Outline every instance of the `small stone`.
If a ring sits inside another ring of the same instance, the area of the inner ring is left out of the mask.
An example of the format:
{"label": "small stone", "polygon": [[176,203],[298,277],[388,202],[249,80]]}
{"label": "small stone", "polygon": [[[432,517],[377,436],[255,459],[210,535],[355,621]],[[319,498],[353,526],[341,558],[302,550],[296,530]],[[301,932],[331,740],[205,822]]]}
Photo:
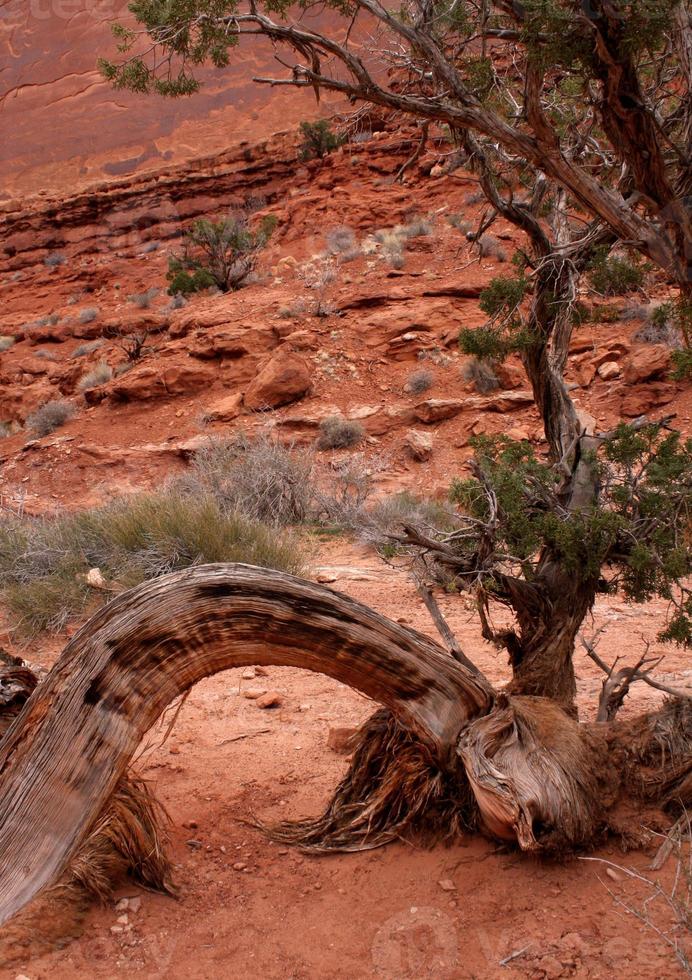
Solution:
{"label": "small stone", "polygon": [[96,567],[89,570],[86,576],[86,583],[92,588],[100,590],[107,590],[107,584],[102,574],[100,569]]}
{"label": "small stone", "polygon": [[198,849],[203,846],[201,841],[194,839],[190,839],[186,841],[186,845],[193,849]]}
{"label": "small stone", "polygon": [[139,912],[141,908],[141,897],[134,897],[129,900],[129,910],[135,914]]}
{"label": "small stone", "polygon": [[620,881],[620,876],[613,868],[607,867],[604,873],[610,878],[615,881]]}
{"label": "small stone", "polygon": [[257,707],[263,709],[270,709],[278,707],[282,704],[282,698],[277,692],[269,692],[264,694],[256,700]]}
{"label": "small stone", "polygon": [[198,823],[195,819],[191,819],[182,823],[183,828],[188,829],[198,829]]}
{"label": "small stone", "polygon": [[597,373],[600,378],[604,380],[611,380],[620,376],[621,372],[619,364],[614,361],[606,361],[597,368]]}
{"label": "small stone", "polygon": [[257,666],[254,668],[256,676],[269,676],[269,672],[266,667],[261,666]]}
{"label": "small stone", "polygon": [[333,727],[329,729],[327,741],[328,746],[334,753],[346,755],[353,751],[353,738],[357,731],[357,728],[351,727]]}
{"label": "small stone", "polygon": [[129,919],[127,914],[123,914],[118,917],[116,921],[120,924],[125,925],[129,924]]}
{"label": "small stone", "polygon": [[242,691],[243,697],[250,700],[257,700],[266,694],[266,689],[262,688],[248,688]]}
{"label": "small stone", "polygon": [[124,930],[122,925],[114,925],[110,927],[110,932],[113,934],[122,934]]}
{"label": "small stone", "polygon": [[448,879],[444,879],[437,882],[441,889],[447,892],[451,892],[456,890],[456,886],[452,880]]}
{"label": "small stone", "polygon": [[116,903],[115,907],[115,911],[120,913],[124,912],[128,910],[130,906],[130,902],[128,898],[122,898]]}
{"label": "small stone", "polygon": [[240,872],[245,870],[247,868],[247,864],[243,862],[237,862],[233,864],[233,870]]}
{"label": "small stone", "polygon": [[254,667],[248,667],[243,671],[241,676],[243,680],[249,680],[254,679],[256,675],[256,671]]}
{"label": "small stone", "polygon": [[179,748],[175,746],[171,746],[169,749],[169,754],[175,755],[179,755],[180,754],[180,750]]}

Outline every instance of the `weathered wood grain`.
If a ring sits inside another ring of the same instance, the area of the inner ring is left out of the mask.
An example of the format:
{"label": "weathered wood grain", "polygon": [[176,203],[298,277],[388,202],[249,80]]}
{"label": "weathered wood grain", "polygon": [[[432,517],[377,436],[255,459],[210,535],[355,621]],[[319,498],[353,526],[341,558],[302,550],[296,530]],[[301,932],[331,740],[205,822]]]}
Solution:
{"label": "weathered wood grain", "polygon": [[72,639],[46,680],[36,690],[0,744],[0,923],[5,922],[60,875],[104,806],[143,736],[171,701],[203,678],[227,668],[252,664],[293,666],[325,673],[391,708],[405,724],[417,731],[443,763],[453,759],[457,735],[470,718],[488,712],[493,700],[492,689],[482,676],[473,674],[427,637],[390,621],[365,606],[328,589],[279,572],[242,565],[207,565],[159,578],[119,596],[95,615]]}

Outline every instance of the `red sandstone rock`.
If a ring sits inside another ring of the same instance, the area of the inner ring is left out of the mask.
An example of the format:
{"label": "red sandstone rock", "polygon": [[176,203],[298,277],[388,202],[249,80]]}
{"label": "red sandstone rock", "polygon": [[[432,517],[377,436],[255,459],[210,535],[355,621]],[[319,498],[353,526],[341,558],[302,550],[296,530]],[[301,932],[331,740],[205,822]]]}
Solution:
{"label": "red sandstone rock", "polygon": [[273,357],[258,374],[245,393],[245,405],[252,410],[272,409],[294,402],[305,396],[311,387],[311,373],[308,363],[299,355],[292,353],[283,353]]}

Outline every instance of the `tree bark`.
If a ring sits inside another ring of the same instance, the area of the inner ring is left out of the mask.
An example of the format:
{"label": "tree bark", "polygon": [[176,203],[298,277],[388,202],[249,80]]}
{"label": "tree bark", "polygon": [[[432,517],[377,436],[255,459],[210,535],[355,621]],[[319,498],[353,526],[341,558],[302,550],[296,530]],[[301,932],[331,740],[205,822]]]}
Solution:
{"label": "tree bark", "polygon": [[490,710],[494,692],[482,675],[473,674],[425,636],[391,622],[349,598],[283,573],[241,565],[202,566],[154,580],[120,596],[98,613],[74,637],[44,683],[34,693],[0,745],[0,924],[10,918],[44,887],[55,881],[82,843],[125,770],[141,738],[172,700],[204,677],[232,667],[254,664],[286,665],[324,672],[386,705],[425,745],[440,767],[456,765],[454,751],[459,732],[472,716]]}

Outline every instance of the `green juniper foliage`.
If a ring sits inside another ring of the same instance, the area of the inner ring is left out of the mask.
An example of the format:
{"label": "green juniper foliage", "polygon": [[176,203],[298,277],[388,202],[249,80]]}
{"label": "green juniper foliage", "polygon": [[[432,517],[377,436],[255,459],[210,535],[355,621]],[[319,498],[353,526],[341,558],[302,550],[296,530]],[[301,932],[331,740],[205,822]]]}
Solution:
{"label": "green juniper foliage", "polygon": [[327,155],[337,149],[343,144],[344,139],[332,131],[328,120],[323,119],[313,123],[305,121],[300,123],[300,131],[303,138],[299,148],[299,160],[308,161],[314,159],[322,159]]}
{"label": "green juniper foliage", "polygon": [[[594,581],[604,574],[603,588],[621,590],[629,602],[644,603],[657,596],[671,602],[671,616],[660,638],[686,644],[692,642],[692,596],[683,583],[692,570],[692,556],[689,546],[692,511],[692,441],[654,424],[637,427],[622,423],[602,444],[592,463],[598,470],[600,488],[597,503],[586,509],[567,510],[560,497],[561,477],[556,468],[538,459],[529,443],[512,441],[505,437],[478,437],[473,442],[475,457],[472,477],[453,481],[449,495],[469,524],[455,540],[457,549],[469,557],[469,566],[491,591],[496,567],[515,568],[530,583],[546,553],[559,560],[577,579]],[[488,549],[488,528],[492,517],[492,564],[480,568],[474,560],[482,547]]]}
{"label": "green juniper foliage", "polygon": [[257,254],[266,244],[277,224],[275,216],[265,216],[257,230],[251,230],[245,214],[236,214],[217,222],[202,219],[196,221],[185,233],[185,241],[182,256],[169,256],[168,293],[186,295],[214,286],[225,292],[241,288],[255,267]]}

